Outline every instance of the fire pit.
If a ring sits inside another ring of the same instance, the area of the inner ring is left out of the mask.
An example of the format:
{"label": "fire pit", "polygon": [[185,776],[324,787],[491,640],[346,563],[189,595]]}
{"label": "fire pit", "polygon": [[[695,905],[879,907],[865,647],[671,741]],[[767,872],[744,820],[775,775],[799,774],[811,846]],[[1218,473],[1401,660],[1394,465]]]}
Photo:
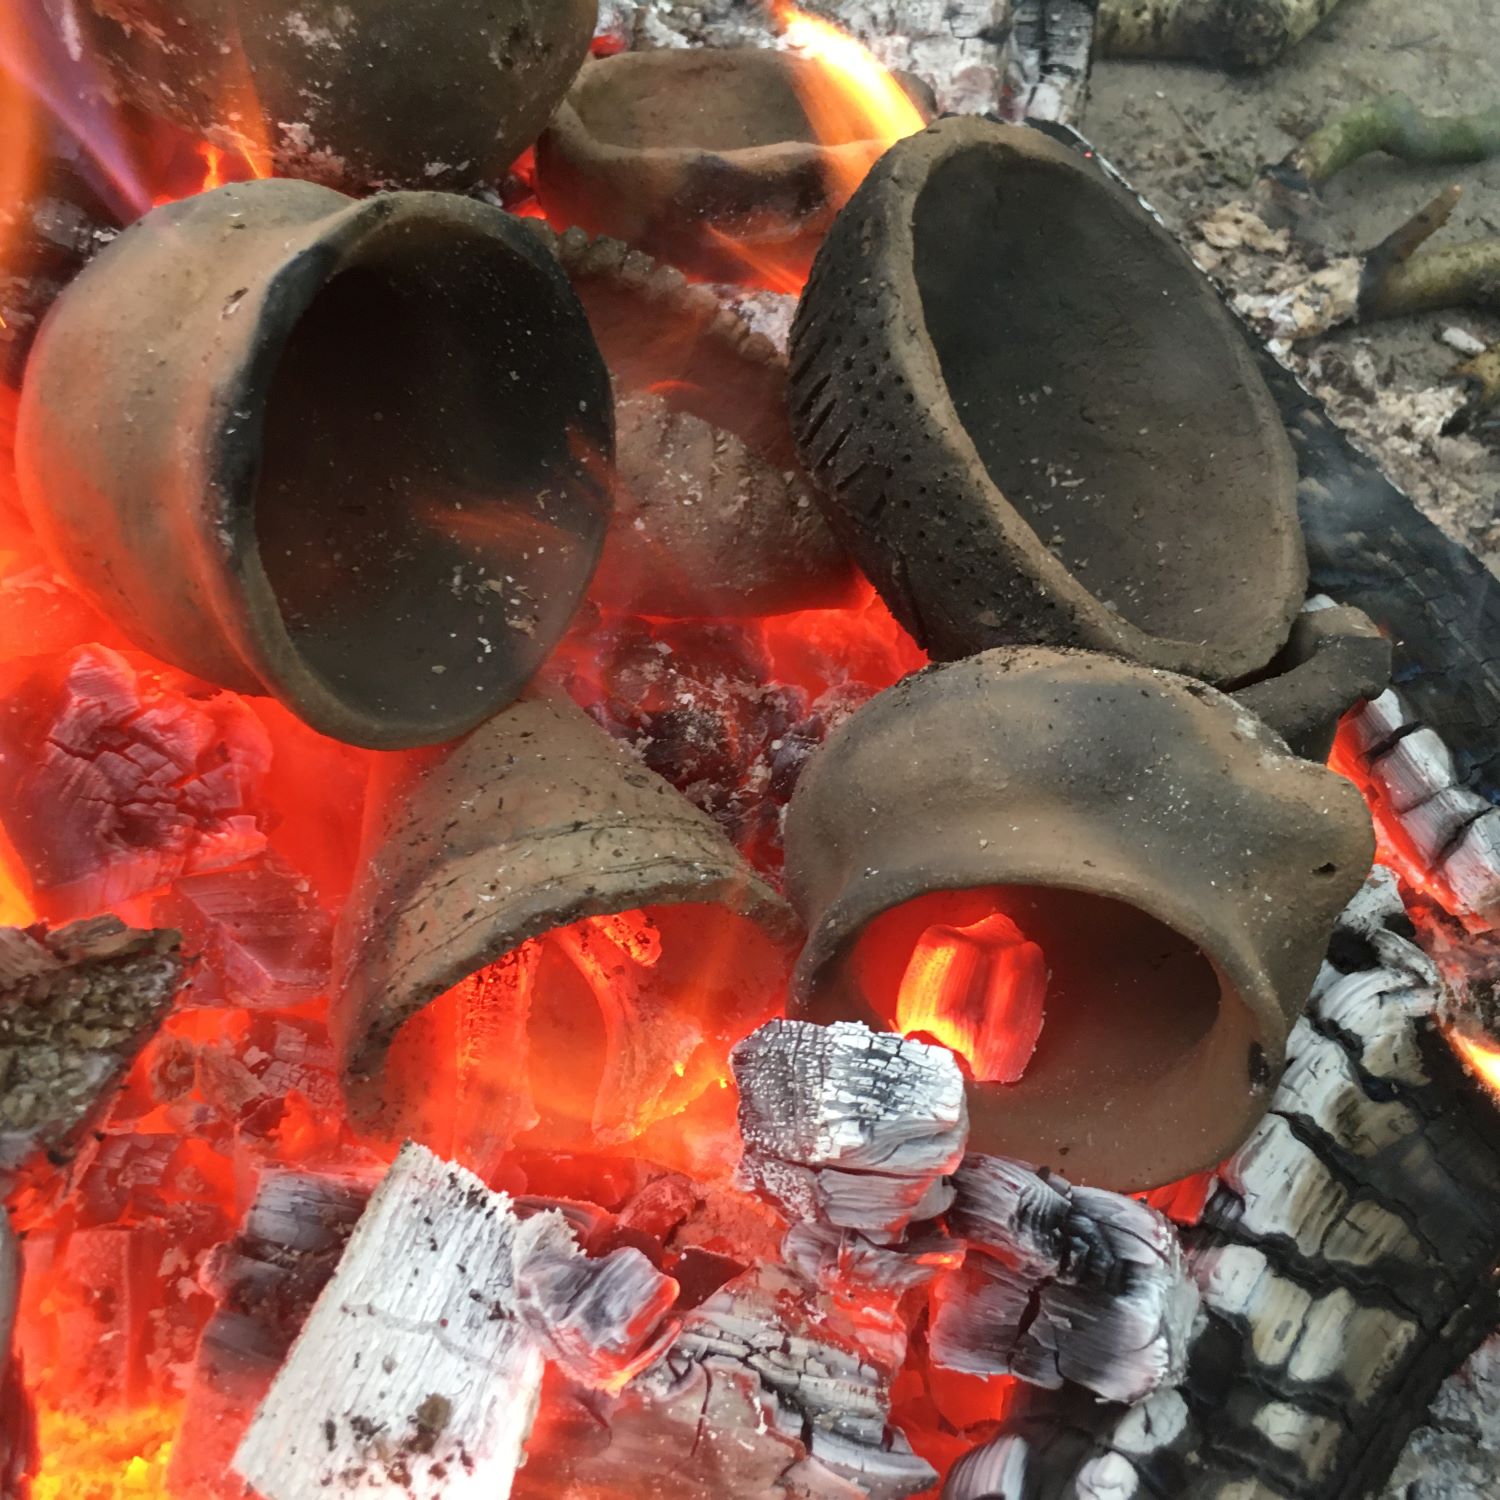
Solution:
{"label": "fire pit", "polygon": [[1290,390],[1164,229],[1087,145],[1060,128],[1088,76],[1089,7],[963,0],[913,19],[869,4],[636,6],[582,6],[359,7],[42,0],[0,28],[1,97],[48,159],[0,177],[0,315],[15,386],[0,389],[0,1500],[306,1500],[310,1496],[878,1500],[1241,1492],[1250,1472],[1295,1500],[1341,1500],[1381,1478],[1438,1384],[1498,1322],[1500,1118],[1463,1072],[1492,1056],[1464,987],[1491,993],[1500,832],[1475,770],[1494,757],[1464,684],[1489,682],[1500,635],[1453,625],[1446,592],[1483,602],[1477,575]]}

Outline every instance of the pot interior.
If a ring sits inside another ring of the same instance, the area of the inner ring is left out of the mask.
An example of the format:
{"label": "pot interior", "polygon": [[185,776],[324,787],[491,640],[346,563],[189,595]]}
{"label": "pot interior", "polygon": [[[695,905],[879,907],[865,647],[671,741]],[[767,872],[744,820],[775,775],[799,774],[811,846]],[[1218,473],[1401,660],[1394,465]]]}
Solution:
{"label": "pot interior", "polygon": [[606,414],[588,407],[592,386],[575,356],[580,333],[539,273],[485,238],[434,223],[405,220],[377,229],[347,255],[299,316],[270,375],[255,519],[261,562],[295,650],[339,698],[364,714],[424,721],[477,717],[512,682],[525,681],[564,625],[594,565],[607,505],[591,473]]}
{"label": "pot interior", "polygon": [[915,275],[926,327],[949,397],[992,482],[1053,554],[1099,602],[1139,630],[1171,640],[1237,642],[1263,635],[1266,611],[1279,608],[1284,584],[1264,564],[1278,561],[1275,452],[1214,310],[1147,220],[1126,210],[1112,192],[1049,164],[976,147],[941,161],[917,197],[914,218]]}

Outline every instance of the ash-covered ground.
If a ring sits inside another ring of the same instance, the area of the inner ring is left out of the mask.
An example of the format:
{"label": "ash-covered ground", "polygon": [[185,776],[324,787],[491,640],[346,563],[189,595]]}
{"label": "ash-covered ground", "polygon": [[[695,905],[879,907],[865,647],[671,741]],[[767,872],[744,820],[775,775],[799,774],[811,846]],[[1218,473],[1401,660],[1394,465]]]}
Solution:
{"label": "ash-covered ground", "polygon": [[[1318,253],[1223,212],[1232,203],[1257,207],[1256,180],[1261,164],[1275,162],[1326,119],[1373,96],[1399,89],[1432,113],[1470,112],[1500,106],[1500,13],[1493,0],[1345,0],[1329,20],[1279,64],[1263,73],[1232,75],[1188,64],[1114,61],[1098,62],[1082,127],[1226,285],[1238,293],[1278,287],[1306,272]],[[1455,403],[1448,378],[1463,356],[1440,340],[1445,330],[1460,329],[1488,343],[1500,339],[1500,314],[1459,307],[1449,311],[1357,326],[1296,346],[1293,358],[1334,414],[1436,521],[1500,572],[1500,428],[1479,437],[1443,437],[1440,427]],[[1414,166],[1377,154],[1345,170],[1331,181],[1314,231],[1329,255],[1367,250],[1451,183],[1464,184],[1464,198],[1432,246],[1500,234],[1500,157],[1472,166]]]}

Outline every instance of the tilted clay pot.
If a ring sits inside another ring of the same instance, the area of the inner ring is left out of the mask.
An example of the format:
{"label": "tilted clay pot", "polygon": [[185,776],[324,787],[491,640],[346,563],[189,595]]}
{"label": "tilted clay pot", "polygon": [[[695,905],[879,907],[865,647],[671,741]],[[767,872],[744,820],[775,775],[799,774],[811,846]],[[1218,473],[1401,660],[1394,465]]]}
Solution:
{"label": "tilted clay pot", "polygon": [[[683,907],[688,962],[701,967],[689,986],[709,1010],[702,1029],[757,1022],[738,1010],[779,1003],[798,928],[791,910],[738,855],[714,822],[560,695],[533,692],[466,738],[429,759],[419,756],[392,763],[372,793],[361,861],[364,874],[339,922],[331,1021],[351,1117],[362,1126],[429,1136],[435,1073],[417,1050],[409,1060],[392,1043],[440,996],[534,938],[591,917]],[[542,1060],[552,1067],[584,1067],[582,1034],[563,1040],[564,1054]],[[559,1000],[540,983],[533,1012],[544,1018]],[[744,1030],[721,1037],[724,1053]]]}
{"label": "tilted clay pot", "polygon": [[1087,652],[1004,648],[918,674],[877,697],[836,731],[811,763],[791,803],[786,830],[788,892],[811,933],[794,975],[794,1007],[815,1021],[858,1019],[889,1030],[921,939],[940,923],[968,927],[988,909],[1004,913],[1039,951],[1033,969],[1048,976],[1039,1032],[1024,1041],[1018,1081],[970,1084],[971,1147],[1052,1167],[1077,1180],[1125,1191],[1155,1186],[1220,1162],[1243,1141],[1267,1107],[1284,1064],[1286,1036],[1306,1001],[1336,918],[1368,872],[1375,851],[1369,815],[1356,788],[1333,773],[1292,756],[1279,738],[1229,698],[1200,683]]}
{"label": "tilted clay pot", "polygon": [[1391,683],[1392,645],[1363,611],[1351,607],[1310,605],[1297,617],[1288,641],[1264,680],[1236,690],[1235,699],[1278,732],[1296,753],[1312,760],[1325,761],[1332,749],[1340,718],[1357,704],[1378,696]]}
{"label": "tilted clay pot", "polygon": [[460,189],[494,179],[534,142],[579,70],[597,22],[597,0],[123,0],[48,0],[102,66],[115,94],[224,146],[256,153],[268,147],[277,175],[300,177],[355,193],[380,188]]}
{"label": "tilted clay pot", "polygon": [[857,580],[851,560],[831,532],[796,454],[786,413],[786,364],[781,352],[704,288],[688,284],[682,273],[616,241],[573,230],[559,237],[548,236],[583,304],[616,388],[617,461],[614,514],[590,597],[605,605],[654,616],[742,616],[838,606],[850,602]]}
{"label": "tilted clay pot", "polygon": [[[538,193],[552,223],[614,237],[709,280],[741,280],[767,263],[790,275],[804,275],[843,198],[838,183],[864,171],[881,147],[871,141],[819,142],[799,92],[822,81],[822,65],[768,48],[633,51],[588,61],[537,148]],[[897,77],[924,119],[936,112],[929,92],[915,80]]]}
{"label": "tilted clay pot", "polygon": [[801,303],[792,336],[790,401],[795,434],[835,529],[899,618],[932,655],[945,660],[1006,643],[1087,646],[1220,683],[1263,667],[1282,644],[1304,594],[1307,568],[1295,504],[1295,462],[1275,407],[1244,342],[1207,281],[1163,227],[1094,164],[1034,130],[952,118],[895,145],[874,169],[828,235]]}
{"label": "tilted clay pot", "polygon": [[328,189],[291,180],[234,186],[155,210],[123,234],[84,271],[53,308],[28,364],[17,433],[18,478],[27,509],[56,562],[138,645],[184,670],[241,692],[273,694],[321,733],[376,749],[444,742],[514,699],[564,629],[594,570],[607,524],[613,424],[609,380],[581,308],[552,257],[506,213],[448,194],[388,194],[356,203]]}

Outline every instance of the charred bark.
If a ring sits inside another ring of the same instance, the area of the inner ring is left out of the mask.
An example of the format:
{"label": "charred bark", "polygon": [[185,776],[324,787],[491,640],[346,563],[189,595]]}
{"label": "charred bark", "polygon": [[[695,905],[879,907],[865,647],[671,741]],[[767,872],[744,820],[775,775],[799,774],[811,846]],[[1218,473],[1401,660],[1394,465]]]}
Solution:
{"label": "charred bark", "polygon": [[53,1166],[65,1164],[77,1139],[102,1108],[167,1013],[181,985],[185,968],[176,932],[134,930],[112,917],[101,917],[50,931],[45,927],[0,929],[0,1186],[10,1183],[42,1152]]}

